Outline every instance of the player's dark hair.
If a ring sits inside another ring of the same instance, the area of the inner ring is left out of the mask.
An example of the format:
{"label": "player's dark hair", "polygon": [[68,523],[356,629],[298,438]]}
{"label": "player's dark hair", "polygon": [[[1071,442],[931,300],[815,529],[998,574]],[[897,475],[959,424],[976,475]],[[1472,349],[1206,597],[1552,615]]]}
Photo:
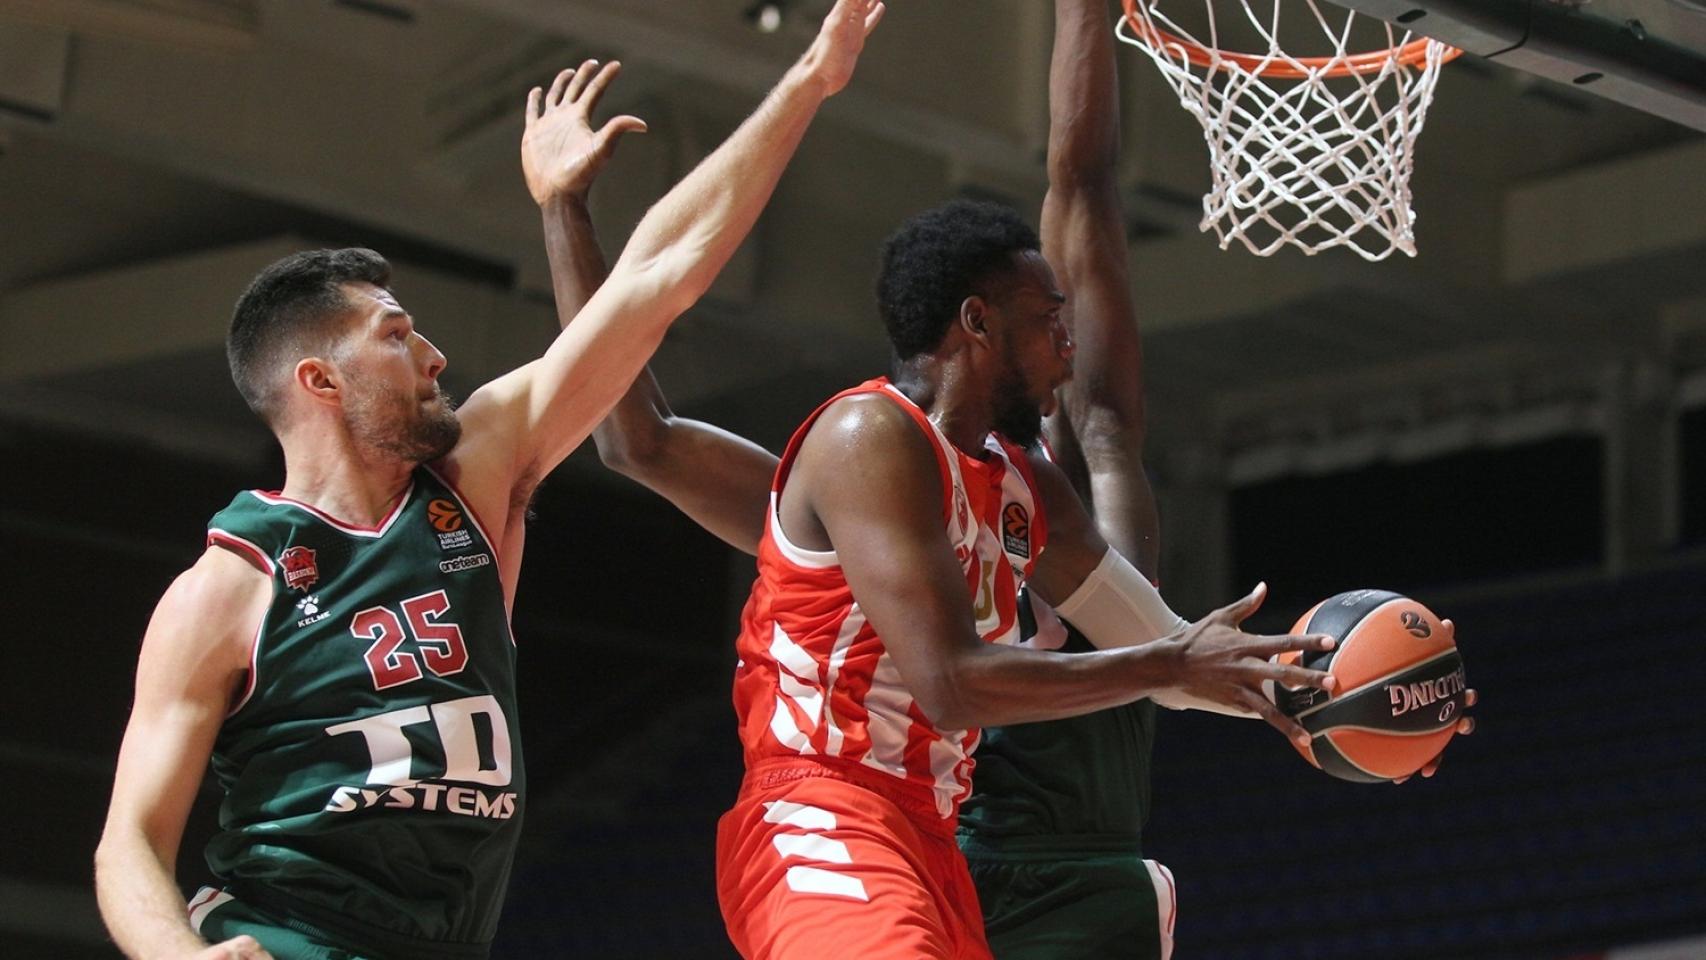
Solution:
{"label": "player's dark hair", "polygon": [[1013,210],[997,203],[955,200],[911,218],[884,242],[876,287],[878,306],[897,361],[904,361],[938,346],[957,317],[961,302],[975,294],[990,295],[985,286],[992,277],[1016,268],[1015,253],[1040,249],[1038,234]]}
{"label": "player's dark hair", "polygon": [[339,332],[349,303],[341,286],[348,282],[364,282],[388,289],[392,270],[388,262],[376,252],[363,248],[305,251],[284,258],[261,270],[236,303],[227,338],[227,355],[234,382],[249,406],[269,424],[275,423],[280,383],[278,365],[326,348]]}

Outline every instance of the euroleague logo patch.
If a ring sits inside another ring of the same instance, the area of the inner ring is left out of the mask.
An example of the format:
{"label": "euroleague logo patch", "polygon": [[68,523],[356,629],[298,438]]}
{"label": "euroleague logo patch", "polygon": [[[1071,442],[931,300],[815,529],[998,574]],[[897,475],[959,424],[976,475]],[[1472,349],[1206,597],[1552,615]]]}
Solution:
{"label": "euroleague logo patch", "polygon": [[1022,505],[1016,502],[1011,502],[1002,511],[1002,522],[1003,543],[1005,552],[1028,559],[1031,555],[1028,513]]}
{"label": "euroleague logo patch", "polygon": [[461,529],[464,522],[463,516],[458,505],[450,500],[442,499],[434,499],[428,503],[428,517],[435,529],[442,533],[450,533]]}
{"label": "euroleague logo patch", "polygon": [[315,550],[302,546],[292,546],[284,551],[278,559],[286,583],[288,588],[306,591],[319,580]]}
{"label": "euroleague logo patch", "polygon": [[465,527],[465,519],[460,505],[454,501],[440,498],[431,500],[427,506],[427,518],[436,531],[441,550],[447,551],[461,549],[472,544],[472,535]]}

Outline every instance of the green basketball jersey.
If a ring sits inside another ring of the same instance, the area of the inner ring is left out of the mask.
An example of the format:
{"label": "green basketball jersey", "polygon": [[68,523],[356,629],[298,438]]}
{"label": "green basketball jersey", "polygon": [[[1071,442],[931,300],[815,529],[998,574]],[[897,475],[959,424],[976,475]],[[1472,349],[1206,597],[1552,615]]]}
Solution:
{"label": "green basketball jersey", "polygon": [[[972,792],[959,812],[959,840],[968,856],[997,852],[1011,854],[1032,848],[1040,852],[1137,852],[1150,801],[1150,760],[1155,724],[1155,705],[1145,699],[1132,704],[1065,719],[985,729],[976,756]],[[1037,632],[1029,596],[1023,594],[1019,606],[1022,632],[1029,638]],[[1081,634],[1067,625],[1066,652],[1082,652],[1094,649]]]}
{"label": "green basketball jersey", "polygon": [[274,598],[256,637],[245,693],[218,733],[211,766],[225,793],[219,832],[207,849],[208,865],[238,898],[345,938],[363,954],[403,957],[483,957],[495,932],[522,820],[524,780],[515,695],[515,652],[494,549],[473,513],[441,476],[423,467],[390,515],[376,528],[353,527],[278,494],[244,491],[209,523],[209,542],[235,550],[273,577]]}

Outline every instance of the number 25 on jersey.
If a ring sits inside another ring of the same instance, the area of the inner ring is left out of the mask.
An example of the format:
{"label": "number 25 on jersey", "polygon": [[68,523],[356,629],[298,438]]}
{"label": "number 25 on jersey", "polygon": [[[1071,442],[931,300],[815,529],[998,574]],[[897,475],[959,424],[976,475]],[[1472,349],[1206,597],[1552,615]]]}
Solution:
{"label": "number 25 on jersey", "polygon": [[[450,611],[450,603],[444,591],[439,590],[401,601],[402,617],[386,606],[370,607],[355,613],[349,630],[356,639],[372,641],[363,656],[377,690],[384,690],[420,679],[424,674],[422,664],[436,676],[447,677],[461,672],[468,664],[468,654],[460,627],[442,619]],[[412,636],[416,653],[400,649]]]}

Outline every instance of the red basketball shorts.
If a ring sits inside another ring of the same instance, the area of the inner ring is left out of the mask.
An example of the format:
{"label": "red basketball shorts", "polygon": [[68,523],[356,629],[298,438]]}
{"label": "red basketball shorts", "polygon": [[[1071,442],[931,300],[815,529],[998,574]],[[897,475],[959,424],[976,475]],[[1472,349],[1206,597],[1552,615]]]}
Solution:
{"label": "red basketball shorts", "polygon": [[827,957],[857,957],[863,960],[989,960],[976,891],[952,833],[952,822],[930,815],[906,814],[893,798],[835,775],[815,775],[809,760],[781,771],[750,772],[734,807],[718,823],[717,884],[722,915],[733,944],[747,960],[823,960]]}

